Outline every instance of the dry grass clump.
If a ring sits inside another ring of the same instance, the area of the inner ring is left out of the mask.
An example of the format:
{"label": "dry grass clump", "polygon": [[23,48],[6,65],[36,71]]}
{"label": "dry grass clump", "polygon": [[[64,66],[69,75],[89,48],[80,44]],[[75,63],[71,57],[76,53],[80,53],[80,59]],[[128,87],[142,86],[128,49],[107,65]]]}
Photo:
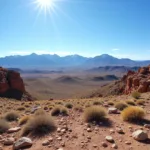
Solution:
{"label": "dry grass clump", "polygon": [[108,105],[114,106],[112,105],[114,105],[114,102],[112,101],[108,101]]}
{"label": "dry grass clump", "polygon": [[95,122],[103,121],[104,120],[106,116],[106,112],[104,108],[97,106],[92,106],[88,108],[87,107],[84,113],[84,118],[86,122],[90,122],[97,121]]}
{"label": "dry grass clump", "polygon": [[19,125],[23,125],[27,123],[29,120],[30,118],[31,120],[31,116],[27,115],[22,117],[19,119]]}
{"label": "dry grass clump", "polygon": [[61,114],[64,116],[68,116],[69,113],[68,112],[67,108],[63,107],[61,109]]}
{"label": "dry grass clump", "polygon": [[61,107],[59,106],[57,106],[53,108],[51,112],[51,115],[54,116],[58,116],[59,115],[61,111]]}
{"label": "dry grass clump", "polygon": [[69,103],[66,103],[65,106],[66,107],[69,109],[72,109],[73,108],[73,104]]}
{"label": "dry grass clump", "polygon": [[102,103],[103,102],[99,100],[95,100],[93,103],[93,105],[101,105]]}
{"label": "dry grass clump", "polygon": [[29,104],[25,104],[24,107],[29,108],[31,106]]}
{"label": "dry grass clump", "polygon": [[135,102],[132,100],[128,100],[125,102],[129,105],[135,106]]}
{"label": "dry grass clump", "polygon": [[117,109],[122,111],[123,110],[127,107],[129,106],[125,103],[123,102],[118,102],[115,104],[115,108],[117,108]]}
{"label": "dry grass clump", "polygon": [[53,108],[51,112],[51,115],[54,116],[63,115],[64,116],[68,115],[68,111],[65,107],[59,106],[57,106]]}
{"label": "dry grass clump", "polygon": [[21,106],[17,108],[18,111],[22,111],[26,109],[24,106]]}
{"label": "dry grass clump", "polygon": [[17,121],[19,117],[19,114],[17,112],[13,111],[12,111],[10,112],[9,112],[4,115],[4,119],[11,122],[12,121]]}
{"label": "dry grass clump", "polygon": [[145,101],[143,100],[137,100],[136,103],[138,105],[144,105],[145,103]]}
{"label": "dry grass clump", "polygon": [[39,115],[45,115],[46,113],[43,109],[40,109],[36,110],[34,115],[38,116]]}
{"label": "dry grass clump", "polygon": [[0,134],[4,133],[10,128],[9,124],[6,120],[2,119],[0,119]]}
{"label": "dry grass clump", "polygon": [[49,134],[49,133],[54,131],[56,128],[54,121],[50,115],[44,114],[46,115],[42,115],[36,116],[28,121],[26,125],[25,123],[24,129],[23,127],[21,136],[28,136],[26,135],[38,137],[43,136]]}
{"label": "dry grass clump", "polygon": [[63,105],[63,102],[59,101],[54,103],[57,105]]}
{"label": "dry grass clump", "polygon": [[143,119],[145,115],[145,111],[140,107],[136,106],[132,106],[128,107],[121,112],[121,115],[124,121],[132,121],[130,122],[135,121],[139,121]]}
{"label": "dry grass clump", "polygon": [[139,92],[135,91],[133,92],[132,93],[132,97],[136,99],[139,99],[141,95]]}

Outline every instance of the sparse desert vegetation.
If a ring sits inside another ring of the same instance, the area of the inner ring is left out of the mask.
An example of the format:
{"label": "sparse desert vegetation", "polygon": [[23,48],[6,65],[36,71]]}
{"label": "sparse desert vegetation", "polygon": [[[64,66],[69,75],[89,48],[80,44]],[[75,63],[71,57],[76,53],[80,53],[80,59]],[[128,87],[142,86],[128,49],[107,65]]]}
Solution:
{"label": "sparse desert vegetation", "polygon": [[9,112],[4,115],[4,119],[6,119],[6,120],[11,122],[12,121],[17,121],[17,120],[19,117],[19,113],[15,111],[10,111],[12,112]]}
{"label": "sparse desert vegetation", "polygon": [[136,99],[139,99],[141,95],[138,91],[134,91],[133,93],[132,91],[132,97]]}
{"label": "sparse desert vegetation", "polygon": [[27,124],[26,124],[22,130],[22,131],[21,135],[23,136],[27,135],[41,137],[39,136],[43,136],[55,130],[56,128],[54,121],[50,115],[40,115],[36,116],[31,119],[30,118]]}
{"label": "sparse desert vegetation", "polygon": [[104,108],[97,106],[92,106],[90,107],[85,109],[84,116],[84,120],[87,122],[91,122],[96,121],[94,122],[99,122],[104,120],[107,114],[106,115],[106,110]]}
{"label": "sparse desert vegetation", "polygon": [[[93,144],[95,144],[98,148],[103,149],[107,149],[98,141],[101,140],[107,145],[108,149],[112,147],[113,143],[112,144],[104,140],[108,135],[112,136],[114,141],[116,142],[119,149],[122,149],[127,146],[126,142],[130,140],[133,144],[130,144],[138,150],[139,147],[143,148],[142,143],[135,142],[133,138],[128,136],[134,130],[142,128],[149,133],[147,129],[149,118],[149,110],[150,104],[149,97],[149,93],[140,95],[142,99],[132,100],[132,95],[112,96],[101,98],[77,99],[55,100],[51,101],[47,100],[41,100],[29,102],[21,102],[13,100],[1,100],[0,107],[1,107],[0,112],[2,120],[0,120],[0,130],[2,137],[8,134],[8,137],[12,137],[14,135],[17,140],[23,136],[29,138],[34,141],[32,148],[37,150],[44,149],[48,150],[50,148],[48,146],[44,146],[47,142],[52,144],[51,148],[56,146],[61,148],[69,150],[71,148],[74,150],[74,148],[81,150],[82,149],[82,141],[86,141],[85,137],[89,137],[89,141],[85,146],[85,149],[93,149]],[[16,134],[12,133],[7,133],[9,128],[18,128],[18,127],[22,129],[16,131]],[[137,106],[137,102],[142,100],[145,101],[144,108]],[[121,114],[117,113],[107,113],[109,108],[112,108],[112,111],[121,110]],[[17,109],[23,107],[27,105],[26,109],[21,109],[21,112]],[[0,143],[0,145],[7,149],[7,148],[11,148],[11,145],[7,147]],[[12,111],[14,112],[8,111],[8,107],[14,110]],[[118,132],[120,133],[125,132],[120,137]],[[76,147],[73,145],[72,142],[77,143]],[[8,123],[5,118],[6,114],[8,118]],[[61,145],[65,142],[65,148]],[[148,148],[149,144],[143,147]],[[70,104],[67,109],[66,104]],[[117,142],[121,138],[122,142]],[[33,114],[33,109],[35,111]],[[146,119],[146,122],[143,120]]]}
{"label": "sparse desert vegetation", "polygon": [[7,131],[10,127],[8,122],[6,120],[2,119],[0,119],[0,134],[7,132]]}
{"label": "sparse desert vegetation", "polygon": [[142,121],[140,120],[144,119],[145,113],[144,109],[143,109],[140,107],[135,106],[131,106],[125,109],[121,112],[121,115],[124,121]]}
{"label": "sparse desert vegetation", "polygon": [[124,102],[118,102],[115,104],[115,108],[117,108],[117,109],[122,111],[123,110],[127,107],[129,106]]}

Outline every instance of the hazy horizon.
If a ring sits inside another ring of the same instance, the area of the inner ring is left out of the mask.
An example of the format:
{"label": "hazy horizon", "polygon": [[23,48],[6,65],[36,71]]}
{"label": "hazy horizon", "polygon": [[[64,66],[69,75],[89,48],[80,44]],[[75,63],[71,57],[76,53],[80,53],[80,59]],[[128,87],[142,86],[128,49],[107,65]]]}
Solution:
{"label": "hazy horizon", "polygon": [[150,24],[149,18],[150,14],[149,6],[150,2],[149,0],[114,0],[116,1],[108,0],[58,0],[0,0],[0,50],[1,52],[0,57],[11,55],[27,55],[32,53],[43,54],[56,54],[61,56],[77,54],[88,57],[92,57],[103,54],[108,54],[118,58],[128,58],[134,60],[150,60],[150,40],[150,32],[149,28]]}

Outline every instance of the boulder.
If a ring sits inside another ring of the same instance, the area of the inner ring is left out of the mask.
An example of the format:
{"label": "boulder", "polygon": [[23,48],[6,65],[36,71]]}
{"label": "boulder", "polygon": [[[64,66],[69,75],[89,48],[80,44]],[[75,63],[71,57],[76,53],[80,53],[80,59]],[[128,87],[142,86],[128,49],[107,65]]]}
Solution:
{"label": "boulder", "polygon": [[14,143],[13,148],[13,150],[17,150],[28,147],[31,147],[33,143],[31,139],[26,137],[23,137],[19,139]]}
{"label": "boulder", "polygon": [[141,130],[136,130],[138,131],[133,132],[132,136],[135,140],[140,141],[144,141],[148,139],[148,135],[145,131]]}

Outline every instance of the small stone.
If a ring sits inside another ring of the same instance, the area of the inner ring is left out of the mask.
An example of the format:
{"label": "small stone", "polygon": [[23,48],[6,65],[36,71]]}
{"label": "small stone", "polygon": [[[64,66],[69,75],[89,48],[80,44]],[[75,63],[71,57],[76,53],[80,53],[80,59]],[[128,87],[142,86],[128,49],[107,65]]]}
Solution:
{"label": "small stone", "polygon": [[150,124],[145,124],[144,127],[146,128],[150,128]]}
{"label": "small stone", "polygon": [[46,140],[41,143],[43,144],[41,145],[46,146],[50,144],[49,140]]}
{"label": "small stone", "polygon": [[98,145],[93,145],[94,148],[98,147],[96,146]]}
{"label": "small stone", "polygon": [[107,143],[106,142],[102,142],[101,146],[102,145],[104,147],[108,147]]}
{"label": "small stone", "polygon": [[51,143],[53,140],[53,138],[51,137],[48,139]]}
{"label": "small stone", "polygon": [[61,128],[57,128],[57,132],[61,132]]}
{"label": "small stone", "polygon": [[116,128],[117,133],[121,134],[125,133],[124,132],[122,128]]}
{"label": "small stone", "polygon": [[8,129],[8,131],[6,132],[11,133],[18,132],[21,128],[22,127],[17,127],[13,128]]}
{"label": "small stone", "polygon": [[109,108],[108,109],[108,113],[111,114],[116,114],[118,112],[117,108],[113,107]]}
{"label": "small stone", "polygon": [[105,139],[109,142],[114,142],[114,139],[110,136],[106,136]]}
{"label": "small stone", "polygon": [[114,145],[113,143],[112,148],[117,149],[118,147],[115,143]]}
{"label": "small stone", "polygon": [[130,145],[131,145],[131,142],[130,141],[126,141],[125,144]]}
{"label": "small stone", "polygon": [[110,129],[110,132],[111,134],[114,133],[116,132],[112,129]]}
{"label": "small stone", "polygon": [[11,137],[9,138],[4,140],[4,145],[13,145],[13,144],[15,141],[15,139]]}
{"label": "small stone", "polygon": [[63,148],[59,148],[58,150],[65,150]]}
{"label": "small stone", "polygon": [[60,137],[58,137],[57,140],[61,141],[63,139]]}
{"label": "small stone", "polygon": [[92,131],[91,128],[87,128],[87,132],[91,132]]}
{"label": "small stone", "polygon": [[62,133],[66,133],[66,129],[62,129],[61,132]]}

